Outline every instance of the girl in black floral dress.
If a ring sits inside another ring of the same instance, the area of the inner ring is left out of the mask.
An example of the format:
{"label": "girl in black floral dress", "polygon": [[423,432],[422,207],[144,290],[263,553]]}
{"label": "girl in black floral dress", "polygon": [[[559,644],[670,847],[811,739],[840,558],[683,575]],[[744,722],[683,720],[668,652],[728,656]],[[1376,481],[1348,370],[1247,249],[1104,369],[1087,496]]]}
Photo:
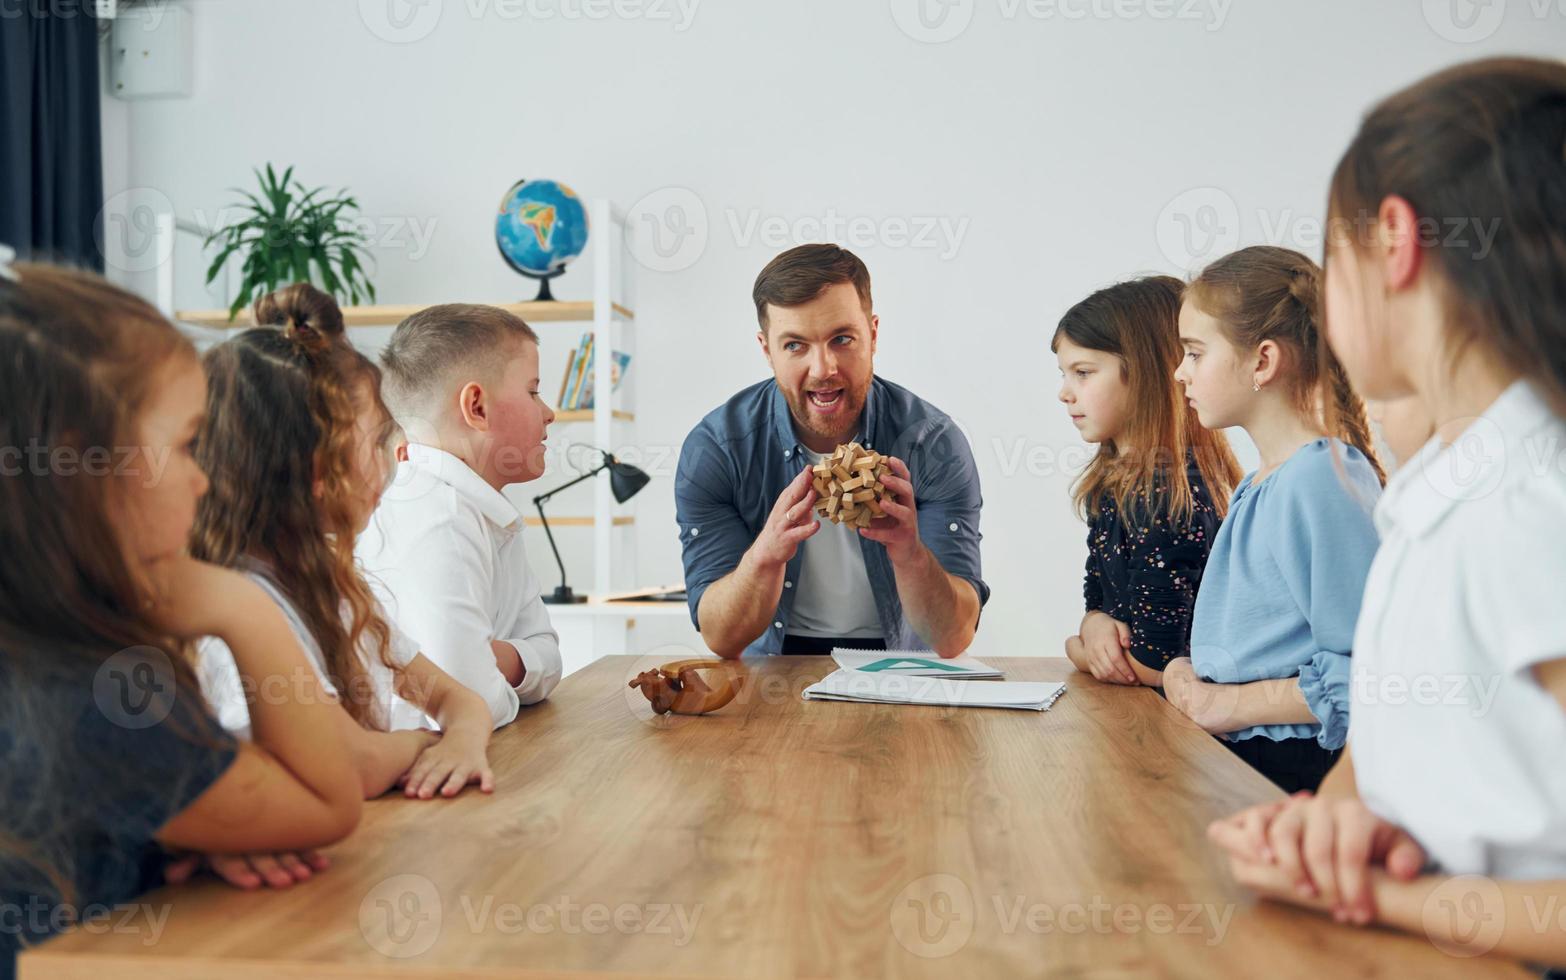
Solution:
{"label": "girl in black floral dress", "polygon": [[1181,358],[1177,321],[1184,284],[1169,276],[1131,280],[1099,290],[1066,311],[1051,341],[1064,379],[1059,396],[1083,438],[1099,448],[1074,488],[1075,503],[1089,526],[1084,592],[1086,611],[1079,633],[1066,638],[1066,654],[1077,668],[1107,683],[1159,685],[1164,664],[1188,654],[1191,612],[1210,547],[1241,471],[1223,434],[1201,428],[1173,377]]}

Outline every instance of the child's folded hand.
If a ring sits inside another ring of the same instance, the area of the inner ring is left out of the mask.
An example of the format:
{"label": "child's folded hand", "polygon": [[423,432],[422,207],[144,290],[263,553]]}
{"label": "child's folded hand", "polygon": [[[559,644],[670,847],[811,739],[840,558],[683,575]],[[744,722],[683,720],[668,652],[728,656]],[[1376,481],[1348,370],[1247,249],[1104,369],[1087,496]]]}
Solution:
{"label": "child's folded hand", "polygon": [[1196,675],[1192,661],[1188,656],[1171,660],[1164,668],[1162,678],[1166,698],[1169,703],[1210,734],[1220,734],[1236,730],[1235,716],[1239,703],[1239,691],[1236,685],[1206,681]]}
{"label": "child's folded hand", "polygon": [[[1207,838],[1233,857],[1256,863],[1272,863],[1275,859],[1268,843],[1267,833],[1273,818],[1289,804],[1288,798],[1246,808],[1228,817],[1213,821],[1207,828]],[[1302,790],[1302,795],[1310,795]]]}
{"label": "child's folded hand", "polygon": [[1229,856],[1230,871],[1237,883],[1253,890],[1264,897],[1324,913],[1330,910],[1328,905],[1318,896],[1302,893],[1294,889],[1286,874],[1274,863],[1254,861],[1231,852]]}
{"label": "child's folded hand", "polygon": [[1138,684],[1137,677],[1129,662],[1126,652],[1130,644],[1130,630],[1125,624],[1102,612],[1097,612],[1088,616],[1083,623],[1081,634],[1082,650],[1092,675],[1101,682],[1131,685]]}
{"label": "child's folded hand", "polygon": [[1189,717],[1193,715],[1194,703],[1198,695],[1198,686],[1203,683],[1195,674],[1192,662],[1188,656],[1171,659],[1165,666],[1161,675],[1166,698],[1171,705]]}
{"label": "child's folded hand", "polygon": [[408,798],[431,799],[438,793],[445,797],[454,797],[467,785],[476,783],[482,792],[493,793],[494,777],[487,759],[487,745],[484,740],[453,733],[439,736],[420,753],[407,773],[399,780]]}
{"label": "child's folded hand", "polygon": [[328,859],[313,849],[295,852],[261,852],[245,854],[187,854],[176,859],[165,868],[165,880],[170,884],[181,884],[205,868],[232,886],[245,890],[252,890],[264,884],[272,888],[286,888],[310,879],[316,872],[324,871],[329,865]]}
{"label": "child's folded hand", "polygon": [[1427,858],[1424,849],[1404,830],[1378,816],[1358,798],[1326,797],[1299,794],[1287,800],[1266,826],[1267,847],[1289,890],[1300,899],[1318,904],[1338,921],[1365,925],[1376,919],[1372,888],[1372,869],[1383,868],[1394,878],[1406,881],[1419,875]]}

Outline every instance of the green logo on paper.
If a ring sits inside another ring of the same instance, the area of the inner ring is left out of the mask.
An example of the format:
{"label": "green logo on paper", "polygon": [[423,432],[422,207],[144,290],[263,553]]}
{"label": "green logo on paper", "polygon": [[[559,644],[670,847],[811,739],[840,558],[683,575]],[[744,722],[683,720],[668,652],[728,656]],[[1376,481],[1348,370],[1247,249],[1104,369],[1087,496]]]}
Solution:
{"label": "green logo on paper", "polygon": [[907,658],[888,658],[873,662],[859,669],[866,672],[878,672],[905,669],[933,669],[963,673],[967,671],[963,667],[942,663],[936,660]]}

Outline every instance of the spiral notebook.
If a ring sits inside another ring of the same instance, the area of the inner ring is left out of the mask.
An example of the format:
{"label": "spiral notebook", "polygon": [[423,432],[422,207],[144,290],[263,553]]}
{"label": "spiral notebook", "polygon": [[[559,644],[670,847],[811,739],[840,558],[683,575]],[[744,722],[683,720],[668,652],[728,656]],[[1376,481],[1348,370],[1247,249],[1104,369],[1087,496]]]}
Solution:
{"label": "spiral notebook", "polygon": [[1047,710],[1065,690],[1065,684],[1056,682],[1026,682],[959,679],[949,676],[932,676],[884,671],[874,672],[840,668],[802,691],[805,700],[828,700],[869,703],[1002,708],[1041,711]]}
{"label": "spiral notebook", "polygon": [[949,677],[957,679],[1002,679],[1004,672],[971,657],[940,658],[929,651],[870,651],[836,648],[832,652],[833,659],[840,668],[869,672],[912,676]]}

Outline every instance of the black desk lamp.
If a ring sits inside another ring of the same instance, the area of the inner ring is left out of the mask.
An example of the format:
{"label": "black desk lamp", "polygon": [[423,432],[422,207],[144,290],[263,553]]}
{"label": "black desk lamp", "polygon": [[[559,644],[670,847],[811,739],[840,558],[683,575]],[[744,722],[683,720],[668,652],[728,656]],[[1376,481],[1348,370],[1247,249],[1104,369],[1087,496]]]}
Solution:
{"label": "black desk lamp", "polygon": [[641,490],[650,480],[649,475],[635,466],[619,462],[609,453],[601,451],[602,461],[599,465],[575,479],[552,490],[532,498],[539,515],[561,573],[561,584],[552,594],[542,597],[545,604],[574,604],[586,602],[587,596],[575,594],[566,583],[566,571],[542,506],[561,491],[594,477],[605,469],[609,469],[611,491],[617,502],[624,503]]}

